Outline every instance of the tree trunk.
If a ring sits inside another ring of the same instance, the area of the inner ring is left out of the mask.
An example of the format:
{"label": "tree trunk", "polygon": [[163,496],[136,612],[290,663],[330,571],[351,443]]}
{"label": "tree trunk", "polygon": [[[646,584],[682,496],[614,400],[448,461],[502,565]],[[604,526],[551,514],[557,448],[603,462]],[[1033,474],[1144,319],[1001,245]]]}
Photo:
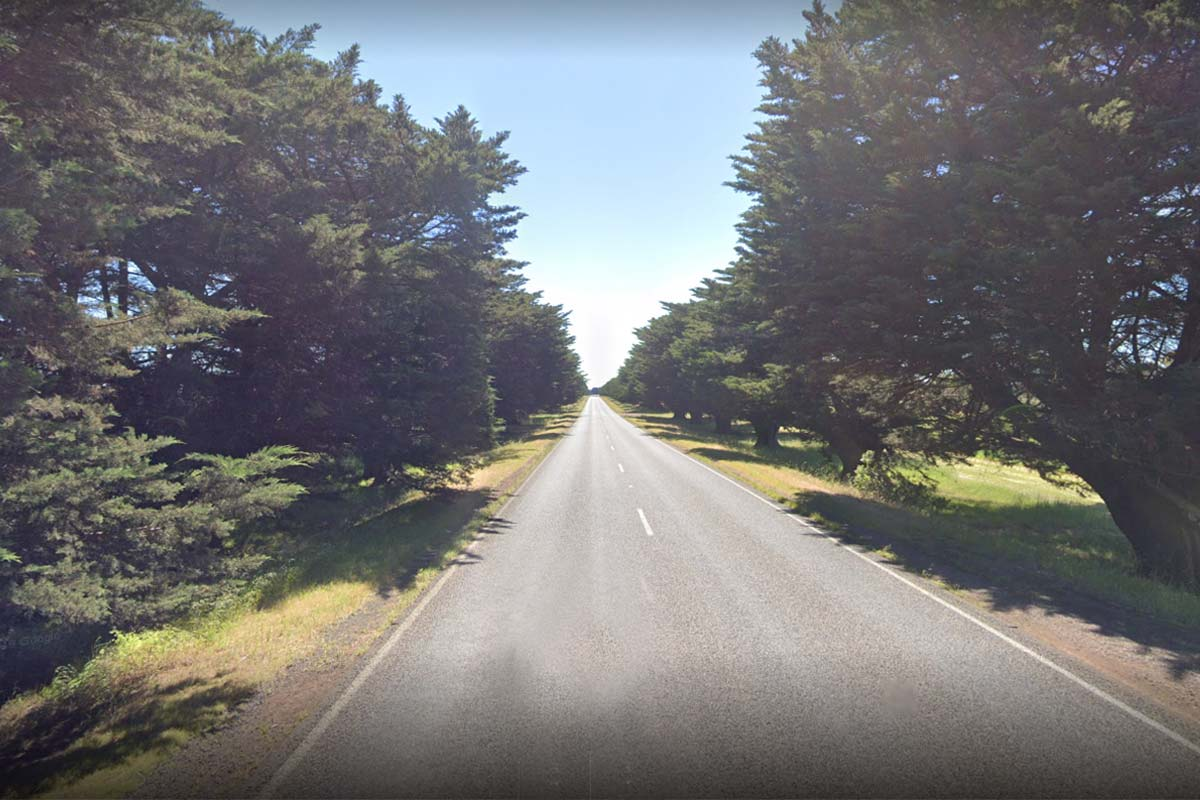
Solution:
{"label": "tree trunk", "polygon": [[129,311],[129,305],[130,293],[128,261],[123,259],[119,261],[117,290],[118,308],[122,317],[128,316]]}
{"label": "tree trunk", "polygon": [[672,417],[672,421],[681,422],[685,420],[686,415],[684,411],[679,410],[675,410]]}
{"label": "tree trunk", "polygon": [[773,420],[760,418],[751,420],[755,433],[756,439],[754,445],[756,449],[768,448],[778,446],[778,434],[780,425]]}
{"label": "tree trunk", "polygon": [[702,422],[703,418],[703,413],[699,412],[693,410],[689,412],[688,416],[691,423],[698,424]]}
{"label": "tree trunk", "polygon": [[716,433],[723,434],[727,434],[732,433],[732,422],[729,416],[721,414],[714,414],[713,416]]}
{"label": "tree trunk", "polygon": [[851,442],[844,442],[840,447],[831,444],[831,448],[841,464],[840,477],[847,479],[852,478],[861,464],[862,458],[866,451]]}
{"label": "tree trunk", "polygon": [[841,477],[846,478],[852,477],[861,463],[863,456],[869,448],[860,443],[857,438],[840,429],[834,428],[824,433],[829,449],[839,460],[841,464]]}
{"label": "tree trunk", "polygon": [[390,460],[381,452],[365,452],[362,457],[364,463],[363,472],[363,479],[374,479],[374,484],[378,486],[387,481],[390,476],[391,470]]}
{"label": "tree trunk", "polygon": [[[1200,591],[1200,483],[1194,465],[1183,459],[1173,463],[1152,451],[1144,454],[1145,462],[1160,468],[1141,465],[1132,460],[1120,461],[1059,439],[1051,427],[1035,429],[1038,440],[1044,443],[1046,452],[1063,461],[1069,469],[1085,481],[1103,500],[1115,523],[1133,548],[1139,574]],[[1018,401],[1004,390],[991,389],[988,400],[995,408],[1015,406]]]}
{"label": "tree trunk", "polygon": [[1067,461],[1068,466],[1088,483],[1104,501],[1115,523],[1132,545],[1140,574],[1195,590],[1200,589],[1200,504],[1182,491],[1168,486],[1160,474],[1148,474],[1136,468],[1090,462]]}
{"label": "tree trunk", "polygon": [[114,315],[108,275],[108,263],[106,260],[101,263],[99,270],[99,282],[102,294],[102,300],[104,307],[106,319],[112,319]]}

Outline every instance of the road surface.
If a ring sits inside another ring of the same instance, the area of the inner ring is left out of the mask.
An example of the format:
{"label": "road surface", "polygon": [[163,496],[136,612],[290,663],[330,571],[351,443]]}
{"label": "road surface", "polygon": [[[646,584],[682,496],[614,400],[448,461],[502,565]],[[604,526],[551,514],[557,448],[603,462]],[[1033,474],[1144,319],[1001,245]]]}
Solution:
{"label": "road surface", "polygon": [[935,795],[1200,796],[1200,751],[1172,729],[1015,639],[981,614],[903,580],[626,422],[597,398],[591,398],[574,426],[478,543],[397,628],[351,685],[321,716],[264,791],[273,796],[658,796]]}

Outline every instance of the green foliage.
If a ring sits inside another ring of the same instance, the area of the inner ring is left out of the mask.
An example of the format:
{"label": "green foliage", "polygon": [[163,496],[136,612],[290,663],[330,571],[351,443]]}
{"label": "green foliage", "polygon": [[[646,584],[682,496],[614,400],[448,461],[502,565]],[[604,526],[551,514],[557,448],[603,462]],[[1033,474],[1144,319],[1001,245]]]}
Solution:
{"label": "green foliage", "polygon": [[576,399],[586,391],[577,354],[573,350],[574,337],[569,334],[568,314],[561,307],[544,303],[539,292],[527,292],[516,285],[497,294],[490,303],[487,336],[490,372],[496,396],[495,414],[508,423],[523,423],[532,413],[558,407]]}
{"label": "green foliage", "polygon": [[[956,456],[986,450],[1053,475],[1066,466],[1102,496],[1147,574],[1200,587],[1200,296],[1196,206],[1200,119],[1200,14],[1193,2],[987,2],[964,6],[909,0],[848,0],[835,16],[814,2],[803,39],[766,39],[757,52],[763,73],[763,117],[736,161],[735,187],[754,201],[740,223],[739,261],[697,290],[698,303],[672,310],[643,329],[616,386],[621,397],[679,410],[725,407],[707,370],[718,363],[739,413],[754,420],[760,445],[770,446],[781,421],[819,432],[850,478],[866,452]],[[885,492],[910,493],[891,470],[870,461],[864,473]],[[708,333],[689,321],[709,320]]]}
{"label": "green foliage", "polygon": [[327,64],[311,56],[312,25],[269,40],[187,0],[20,0],[0,6],[0,532],[0,622],[131,628],[163,620],[251,576],[258,561],[245,546],[254,521],[286,508],[329,465],[338,481],[396,481],[432,490],[464,479],[493,440],[497,410],[514,421],[577,396],[582,386],[564,311],[521,289],[520,265],[503,258],[521,213],[494,200],[524,172],[503,150],[508,134],[487,135],[461,106],[428,127],[415,122],[401,97],[385,104],[377,83],[358,77],[359,53],[354,46]]}
{"label": "green foliage", "polygon": [[930,452],[986,446],[1047,470],[1064,462],[1102,495],[1145,568],[1194,585],[1200,578],[1200,395],[1195,392],[1200,351],[1194,198],[1200,88],[1189,77],[1200,49],[1200,18],[1192,6],[1173,3],[987,3],[959,15],[920,2],[864,2],[847,3],[834,18],[817,5],[809,15],[809,35],[789,46],[771,38],[759,50],[767,92],[763,120],[738,161],[738,186],[756,200],[742,224],[745,260],[789,342],[808,364],[836,364],[839,373],[865,376],[895,387],[916,386],[920,409],[928,414],[919,448]]}
{"label": "green foliage", "polygon": [[683,372],[678,350],[672,351],[673,344],[682,337],[688,323],[689,304],[662,303],[667,313],[655,318],[635,332],[638,340],[629,356],[631,400],[670,409],[679,417],[689,411],[694,401],[691,377]]}
{"label": "green foliage", "polygon": [[243,458],[192,456],[204,466],[180,471],[153,458],[174,441],[112,430],[109,406],[54,398],[30,398],[19,412],[0,419],[0,508],[0,539],[18,560],[0,570],[0,589],[7,615],[68,624],[142,625],[160,620],[216,596],[227,581],[245,575],[254,560],[236,557],[233,535],[239,525],[287,507],[304,489],[275,476],[279,471],[308,463],[303,455],[290,448],[274,448]]}
{"label": "green foliage", "polygon": [[868,451],[854,473],[853,482],[856,487],[874,496],[912,508],[926,510],[939,510],[946,507],[947,501],[936,493],[937,485],[926,475],[918,470],[914,472],[913,464],[889,451]]}

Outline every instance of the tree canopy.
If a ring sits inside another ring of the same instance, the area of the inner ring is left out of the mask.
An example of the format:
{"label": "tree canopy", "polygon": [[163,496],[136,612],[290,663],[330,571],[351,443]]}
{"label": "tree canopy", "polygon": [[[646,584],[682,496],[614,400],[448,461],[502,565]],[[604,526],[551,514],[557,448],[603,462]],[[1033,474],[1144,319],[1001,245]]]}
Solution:
{"label": "tree canopy", "polygon": [[416,121],[400,96],[386,103],[377,84],[360,76],[357,47],[326,63],[309,54],[317,28],[303,27],[270,40],[188,0],[18,0],[0,7],[0,552],[0,621],[135,626],[170,617],[254,568],[235,535],[247,522],[282,509],[309,487],[341,476],[437,487],[463,472],[474,454],[491,445],[503,419],[514,422],[579,396],[583,384],[564,310],[521,288],[520,265],[504,257],[522,213],[499,199],[524,170],[504,149],[507,133],[487,134],[462,106],[428,126]]}
{"label": "tree canopy", "polygon": [[[784,391],[782,409],[835,444],[837,435],[857,440],[837,447],[851,463],[855,451],[901,448],[933,456],[988,450],[1052,473],[1064,464],[1096,490],[1133,546],[1143,571],[1193,586],[1200,585],[1200,184],[1200,7],[1188,1],[974,3],[847,1],[835,16],[815,3],[804,39],[765,41],[758,51],[765,91],[761,122],[736,160],[735,186],[754,200],[740,225],[741,249],[727,283],[755,298],[742,329],[770,332],[765,374],[749,384],[760,397]],[[640,333],[622,380],[638,397],[672,407],[678,402],[644,380],[648,354],[664,348]],[[732,369],[727,380],[746,381]]]}

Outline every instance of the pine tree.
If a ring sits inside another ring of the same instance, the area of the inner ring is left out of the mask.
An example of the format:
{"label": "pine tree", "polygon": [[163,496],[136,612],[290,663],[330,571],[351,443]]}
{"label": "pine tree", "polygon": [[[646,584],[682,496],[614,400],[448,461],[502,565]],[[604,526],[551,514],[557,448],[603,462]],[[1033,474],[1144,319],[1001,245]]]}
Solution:
{"label": "pine tree", "polygon": [[923,443],[934,452],[980,444],[1050,472],[1065,464],[1098,491],[1147,572],[1193,586],[1200,580],[1200,306],[1197,302],[1196,132],[1200,130],[1200,11],[1193,3],[939,3],[847,2],[835,18],[815,5],[807,37],[790,46],[770,39],[759,50],[767,93],[763,121],[738,160],[738,187],[755,197],[742,225],[745,258],[794,357],[804,364],[837,364],[839,372],[922,391],[943,429]]}

